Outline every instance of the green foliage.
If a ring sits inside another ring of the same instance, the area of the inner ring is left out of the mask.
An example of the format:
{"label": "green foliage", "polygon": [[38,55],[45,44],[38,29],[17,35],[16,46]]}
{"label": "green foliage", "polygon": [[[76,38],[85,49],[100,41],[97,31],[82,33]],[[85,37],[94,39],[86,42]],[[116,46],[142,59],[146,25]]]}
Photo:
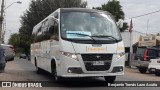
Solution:
{"label": "green foliage", "polygon": [[12,34],[9,39],[8,42],[8,44],[12,45],[16,47],[16,53],[19,52],[23,52],[23,48],[21,48],[21,44],[23,43],[20,37],[20,34],[16,33],[14,34]]}
{"label": "green foliage", "polygon": [[[124,19],[125,15],[122,9],[122,6],[121,6],[119,1],[115,0],[111,0],[110,2],[109,0],[107,4],[104,4],[100,7],[95,7],[97,8],[93,7],[93,9],[95,9],[102,10],[110,12],[114,17],[117,22],[119,19]],[[122,29],[119,29],[122,31],[126,30],[128,27],[127,23],[122,24],[124,25]]]}
{"label": "green foliage", "polygon": [[21,26],[19,30],[19,34],[21,42],[18,43],[20,43],[19,47],[24,48],[25,53],[28,54],[29,54],[30,49],[30,45],[33,41],[32,31],[34,26],[37,24],[46,17],[57,9],[60,8],[65,8],[78,7],[85,8],[87,4],[87,2],[83,2],[82,0],[32,0],[30,4],[29,9],[25,12],[23,16],[21,16],[21,21],[20,19],[21,25]]}
{"label": "green foliage", "polygon": [[8,44],[14,45],[15,46],[19,45],[20,38],[19,34],[15,33],[16,34],[12,34],[9,39]]}

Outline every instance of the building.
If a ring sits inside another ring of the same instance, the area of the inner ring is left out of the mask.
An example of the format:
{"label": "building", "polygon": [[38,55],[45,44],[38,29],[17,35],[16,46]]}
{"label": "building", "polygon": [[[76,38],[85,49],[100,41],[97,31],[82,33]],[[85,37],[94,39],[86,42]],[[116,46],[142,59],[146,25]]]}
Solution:
{"label": "building", "polygon": [[124,42],[126,57],[126,66],[130,65],[129,64],[129,60],[130,50],[130,46],[132,46],[132,50],[130,51],[133,51],[133,54],[136,50],[136,46],[138,45],[139,37],[142,36],[147,36],[145,35],[147,34],[136,31],[132,31],[132,33],[131,33],[128,31],[123,31],[125,32],[121,32],[121,35]]}

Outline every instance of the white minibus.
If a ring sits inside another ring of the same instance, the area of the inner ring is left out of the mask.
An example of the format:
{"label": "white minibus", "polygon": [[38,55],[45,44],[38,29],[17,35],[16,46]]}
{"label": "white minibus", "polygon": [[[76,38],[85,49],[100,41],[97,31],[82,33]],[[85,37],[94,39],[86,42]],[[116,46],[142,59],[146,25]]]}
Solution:
{"label": "white minibus", "polygon": [[110,13],[103,11],[91,9],[81,8],[59,8],[35,26],[33,30],[34,41],[31,45],[31,61],[36,67],[37,72],[41,72],[39,71],[43,69],[53,74],[54,79],[58,81],[63,78],[82,77],[103,77],[108,82],[115,82],[116,76],[124,74],[124,70],[125,54],[124,46],[120,32],[118,26]]}

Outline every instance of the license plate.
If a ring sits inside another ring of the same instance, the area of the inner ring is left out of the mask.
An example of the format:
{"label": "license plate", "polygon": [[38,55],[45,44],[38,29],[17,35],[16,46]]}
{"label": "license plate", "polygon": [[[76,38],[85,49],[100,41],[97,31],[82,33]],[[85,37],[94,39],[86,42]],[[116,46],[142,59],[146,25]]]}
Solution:
{"label": "license plate", "polygon": [[93,61],[93,65],[104,65],[104,61]]}

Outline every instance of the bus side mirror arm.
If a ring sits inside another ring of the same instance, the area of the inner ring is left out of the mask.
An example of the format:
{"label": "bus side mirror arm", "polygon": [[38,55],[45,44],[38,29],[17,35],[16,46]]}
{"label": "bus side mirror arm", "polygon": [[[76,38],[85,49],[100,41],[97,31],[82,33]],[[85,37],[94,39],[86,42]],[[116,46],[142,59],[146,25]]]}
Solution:
{"label": "bus side mirror arm", "polygon": [[53,19],[58,23],[59,21],[60,20],[52,16],[49,17]]}
{"label": "bus side mirror arm", "polygon": [[119,19],[117,23],[117,25],[119,28],[123,28],[123,20],[121,19]]}

